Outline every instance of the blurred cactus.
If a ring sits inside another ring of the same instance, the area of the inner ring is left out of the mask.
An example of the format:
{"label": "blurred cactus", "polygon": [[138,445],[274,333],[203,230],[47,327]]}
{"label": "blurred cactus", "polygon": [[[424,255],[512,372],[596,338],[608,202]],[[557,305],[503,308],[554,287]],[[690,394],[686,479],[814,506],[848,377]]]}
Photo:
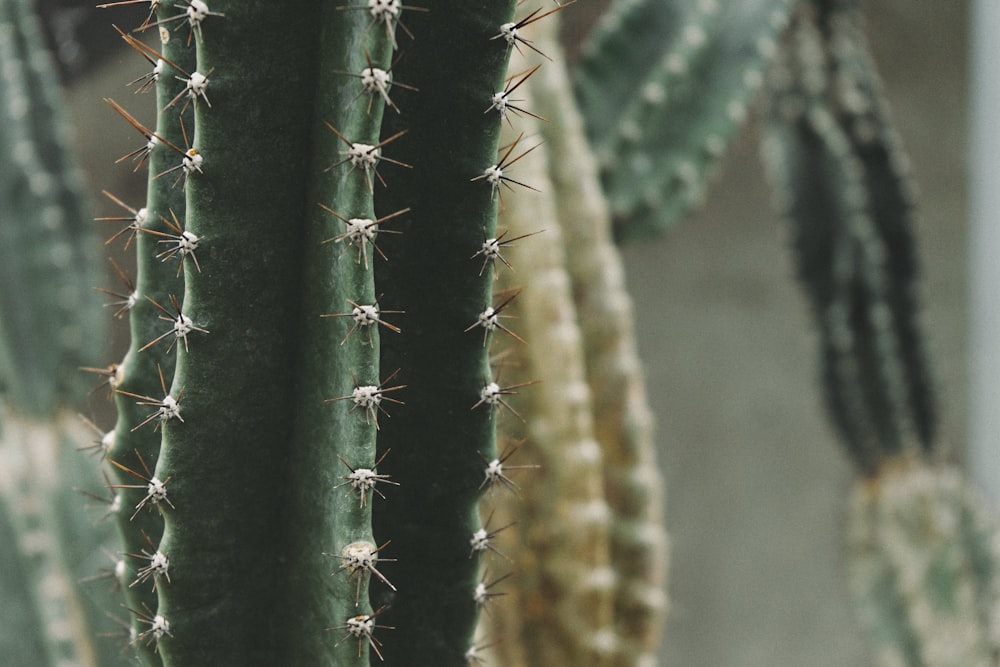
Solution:
{"label": "blurred cactus", "polygon": [[865,43],[859,4],[855,0],[815,1],[800,5],[783,56],[772,70],[764,151],[790,224],[798,269],[820,331],[823,377],[829,415],[861,476],[850,507],[848,571],[862,622],[872,638],[880,665],[934,667],[995,664],[1000,654],[996,632],[998,603],[996,527],[958,471],[942,465],[932,383],[918,321],[916,252],[913,234],[914,198],[907,162],[889,118],[879,81]]}

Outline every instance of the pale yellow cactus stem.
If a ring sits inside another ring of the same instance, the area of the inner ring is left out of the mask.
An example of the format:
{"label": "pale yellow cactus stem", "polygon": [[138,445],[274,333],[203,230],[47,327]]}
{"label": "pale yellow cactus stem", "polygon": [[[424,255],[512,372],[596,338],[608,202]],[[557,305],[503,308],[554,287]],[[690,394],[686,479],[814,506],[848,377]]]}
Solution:
{"label": "pale yellow cactus stem", "polygon": [[667,605],[665,585],[668,560],[667,537],[664,526],[662,479],[658,468],[652,418],[635,341],[631,300],[626,291],[622,261],[612,241],[610,217],[598,178],[597,164],[585,139],[582,122],[573,103],[569,77],[559,54],[556,21],[540,23],[534,37],[537,45],[556,61],[545,65],[531,81],[527,93],[536,92],[533,111],[550,120],[540,127],[551,157],[552,179],[565,245],[566,259],[586,353],[587,381],[591,390],[596,437],[604,454],[606,496],[613,512],[612,559],[616,569],[615,605],[618,637],[615,665],[654,665]]}

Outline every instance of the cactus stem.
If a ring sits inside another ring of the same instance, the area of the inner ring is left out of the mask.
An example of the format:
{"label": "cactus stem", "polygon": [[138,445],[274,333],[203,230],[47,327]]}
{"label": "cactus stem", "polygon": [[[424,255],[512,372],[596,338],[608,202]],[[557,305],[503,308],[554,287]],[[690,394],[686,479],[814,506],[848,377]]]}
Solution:
{"label": "cactus stem", "polygon": [[351,399],[355,408],[361,409],[364,413],[366,423],[374,423],[377,431],[379,429],[378,416],[379,411],[388,416],[388,412],[381,406],[382,400],[402,405],[403,401],[386,396],[385,393],[404,389],[407,385],[398,385],[390,387],[384,387],[401,369],[397,369],[378,385],[359,385],[356,378],[353,378],[354,384],[354,389],[350,395],[328,399],[324,402],[332,402]]}
{"label": "cactus stem", "polygon": [[342,463],[350,471],[349,475],[341,477],[344,481],[333,488],[350,485],[353,491],[357,492],[360,498],[360,508],[364,508],[367,502],[369,490],[385,500],[385,496],[376,488],[376,484],[380,482],[399,486],[399,483],[390,480],[390,476],[386,474],[377,474],[377,468],[386,457],[391,450],[387,448],[371,468],[354,468],[341,457],[337,456]]}

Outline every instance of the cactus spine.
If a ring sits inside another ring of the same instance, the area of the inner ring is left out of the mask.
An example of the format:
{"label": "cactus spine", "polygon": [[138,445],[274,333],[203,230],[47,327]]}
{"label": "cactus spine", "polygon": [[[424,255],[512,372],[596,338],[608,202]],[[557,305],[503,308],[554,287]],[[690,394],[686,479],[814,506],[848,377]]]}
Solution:
{"label": "cactus spine", "polygon": [[914,201],[906,162],[891,126],[876,75],[861,34],[860,8],[854,0],[803,3],[793,22],[788,59],[778,63],[770,79],[773,90],[764,151],[791,223],[798,270],[821,331],[824,382],[830,416],[860,474],[850,508],[848,574],[862,624],[872,639],[880,665],[938,667],[996,664],[998,652],[997,619],[998,601],[996,528],[982,509],[982,503],[956,470],[941,465],[932,388],[916,316],[915,290],[916,262],[912,233]]}

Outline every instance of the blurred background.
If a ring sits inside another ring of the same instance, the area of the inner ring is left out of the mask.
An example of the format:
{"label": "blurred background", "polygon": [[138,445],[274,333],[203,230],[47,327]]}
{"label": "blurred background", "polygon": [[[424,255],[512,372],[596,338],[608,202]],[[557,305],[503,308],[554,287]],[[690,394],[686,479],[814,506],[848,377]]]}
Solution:
{"label": "blurred background", "polygon": [[[661,664],[680,667],[870,666],[844,583],[844,511],[853,476],[826,421],[818,382],[817,347],[805,302],[795,282],[785,231],[774,211],[758,158],[757,128],[752,122],[728,158],[704,209],[657,242],[624,248],[651,400],[657,416],[661,462],[667,482],[667,515],[672,544],[670,583],[671,608]],[[967,234],[967,1],[876,0],[866,3],[872,44],[899,130],[912,159],[922,207],[918,237],[924,275],[925,324],[943,412],[942,435],[955,460],[962,461],[966,430]],[[152,96],[136,97],[123,84],[149,69],[113,32],[111,14],[94,12],[89,1],[71,10],[47,8],[54,34],[77,34],[102,45],[103,56],[62,39],[72,120],[96,216],[121,213],[98,193],[105,188],[127,202],[141,201],[146,174],[112,162],[143,142],[101,101],[105,96],[123,100],[138,118],[151,118]],[[581,0],[581,14],[593,9],[599,0]],[[104,359],[121,353],[125,341],[117,341]]]}

